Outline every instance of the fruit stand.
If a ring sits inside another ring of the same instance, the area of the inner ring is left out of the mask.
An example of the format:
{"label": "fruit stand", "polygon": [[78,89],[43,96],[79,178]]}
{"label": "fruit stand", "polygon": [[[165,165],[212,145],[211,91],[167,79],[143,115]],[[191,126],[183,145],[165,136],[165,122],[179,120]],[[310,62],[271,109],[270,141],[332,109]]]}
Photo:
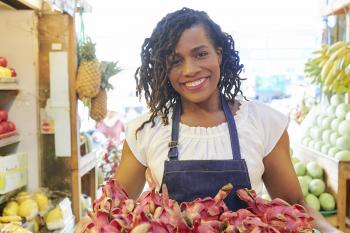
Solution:
{"label": "fruit stand", "polygon": [[[0,214],[7,206],[11,209],[19,204],[18,195],[26,190],[26,197],[33,201],[36,193],[40,193],[40,186],[51,189],[45,192],[47,197],[57,198],[57,200],[50,200],[50,204],[58,205],[50,212],[45,214],[45,220],[56,221],[57,217],[64,219],[59,226],[66,226],[66,231],[72,228],[81,215],[81,196],[82,192],[94,198],[97,187],[97,177],[95,172],[96,162],[96,151],[85,155],[81,155],[77,106],[77,96],[74,88],[77,66],[76,36],[74,23],[75,1],[19,1],[0,1],[0,14],[0,24],[2,29],[0,51],[0,123],[5,126],[0,128]],[[0,215],[0,223],[18,221],[18,219]],[[63,122],[66,127],[53,128],[55,121],[59,126]],[[27,202],[34,207],[41,202]],[[31,217],[32,213],[20,213]],[[15,205],[10,205],[11,201],[16,201]],[[18,176],[18,183],[13,179]],[[57,227],[56,222],[52,226]],[[8,168],[12,169],[10,174]]]}
{"label": "fruit stand", "polygon": [[349,45],[350,37],[350,15],[349,13],[350,1],[344,1],[336,0],[330,2],[323,10],[322,14],[327,18],[328,16],[337,17],[341,17],[346,23],[346,28],[338,28],[328,33],[324,43],[319,51],[314,52],[315,57],[308,60],[305,66],[305,74],[310,79],[313,84],[318,85],[323,93],[319,105],[315,107],[314,111],[311,115],[306,117],[308,122],[301,124],[305,131],[300,143],[294,148],[295,154],[302,162],[307,163],[313,160],[322,167],[324,171],[324,177],[327,189],[336,199],[336,218],[331,216],[327,218],[331,223],[337,226],[344,232],[350,232],[350,161],[349,144],[347,140],[350,130],[347,126],[350,119],[350,115],[346,116],[350,109],[350,90],[348,82],[350,57],[350,49]]}

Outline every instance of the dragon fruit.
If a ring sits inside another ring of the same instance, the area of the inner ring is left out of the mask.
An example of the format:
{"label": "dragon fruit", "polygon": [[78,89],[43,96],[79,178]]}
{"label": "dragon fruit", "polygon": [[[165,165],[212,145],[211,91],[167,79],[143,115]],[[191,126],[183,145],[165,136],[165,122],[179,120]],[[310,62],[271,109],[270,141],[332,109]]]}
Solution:
{"label": "dragon fruit", "polygon": [[240,209],[234,212],[229,210],[223,201],[233,188],[232,184],[228,184],[222,187],[214,198],[210,197],[194,199],[195,201],[179,203],[169,198],[168,191],[164,184],[162,188],[162,193],[156,192],[155,185],[152,185],[151,190],[145,192],[135,201],[130,199],[115,179],[110,179],[103,185],[101,197],[94,201],[92,212],[89,212],[90,221],[86,228],[81,232],[94,233],[108,233],[117,232],[124,233],[281,233],[312,232],[312,219],[306,212],[303,206],[299,205],[290,205],[286,202],[278,198],[271,201],[267,201],[256,196],[255,190],[241,189],[236,192],[239,198],[248,203],[248,209]]}
{"label": "dragon fruit", "polygon": [[238,197],[247,203],[249,207],[247,208],[258,216],[264,222],[272,226],[278,230],[283,233],[288,233],[313,232],[313,227],[311,223],[313,218],[306,213],[306,209],[302,206],[298,204],[291,205],[283,200],[278,198],[273,199],[272,201],[268,201],[261,198],[257,196],[254,190],[245,189],[241,189],[237,191]]}

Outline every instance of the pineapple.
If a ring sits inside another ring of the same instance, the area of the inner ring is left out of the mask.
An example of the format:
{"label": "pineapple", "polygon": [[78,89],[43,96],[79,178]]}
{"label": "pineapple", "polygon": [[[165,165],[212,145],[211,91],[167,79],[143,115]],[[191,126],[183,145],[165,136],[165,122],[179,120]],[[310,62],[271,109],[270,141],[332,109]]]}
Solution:
{"label": "pineapple", "polygon": [[122,70],[118,67],[117,66],[117,62],[112,62],[102,61],[100,67],[101,77],[101,81],[100,90],[97,95],[93,98],[91,100],[90,117],[96,121],[98,122],[101,121],[106,117],[107,113],[107,91],[114,88],[113,87],[109,82],[109,79],[113,76],[120,72]]}
{"label": "pineapple", "polygon": [[87,99],[88,100],[97,95],[99,91],[101,82],[100,66],[95,54],[95,44],[88,38],[87,41],[83,43],[79,49],[79,56],[80,64],[78,69],[76,85],[76,89],[79,96],[83,101]]}
{"label": "pineapple", "polygon": [[106,90],[101,88],[97,95],[93,98],[91,100],[90,117],[96,121],[97,122],[101,121],[106,117],[107,113],[107,94]]}

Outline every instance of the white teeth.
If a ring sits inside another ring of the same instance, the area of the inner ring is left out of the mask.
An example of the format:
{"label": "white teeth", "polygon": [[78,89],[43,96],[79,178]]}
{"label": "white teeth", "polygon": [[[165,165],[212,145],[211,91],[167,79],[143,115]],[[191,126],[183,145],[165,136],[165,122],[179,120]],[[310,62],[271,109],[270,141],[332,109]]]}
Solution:
{"label": "white teeth", "polygon": [[197,81],[189,82],[185,83],[186,86],[190,87],[194,87],[198,85],[199,85],[205,81],[204,77],[203,79],[195,80]]}

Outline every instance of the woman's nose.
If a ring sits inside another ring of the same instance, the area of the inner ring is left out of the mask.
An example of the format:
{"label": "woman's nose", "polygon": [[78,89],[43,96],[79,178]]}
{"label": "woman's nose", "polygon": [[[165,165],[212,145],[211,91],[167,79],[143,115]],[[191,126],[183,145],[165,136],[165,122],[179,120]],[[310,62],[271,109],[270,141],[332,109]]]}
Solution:
{"label": "woman's nose", "polygon": [[183,74],[186,76],[192,76],[196,74],[200,69],[200,68],[196,62],[190,59],[189,59],[185,61],[183,67]]}

